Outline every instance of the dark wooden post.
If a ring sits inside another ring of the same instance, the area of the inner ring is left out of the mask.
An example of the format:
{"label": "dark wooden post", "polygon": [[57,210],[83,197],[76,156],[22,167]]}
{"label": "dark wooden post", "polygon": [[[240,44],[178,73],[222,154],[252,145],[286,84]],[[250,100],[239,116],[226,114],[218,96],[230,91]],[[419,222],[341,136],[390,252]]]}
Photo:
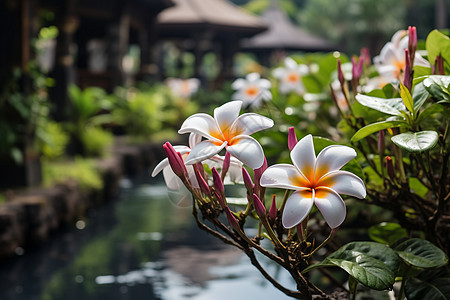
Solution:
{"label": "dark wooden post", "polygon": [[55,79],[55,85],[50,91],[50,97],[53,103],[52,110],[53,118],[58,121],[62,121],[67,120],[67,110],[69,106],[69,102],[68,89],[71,84],[75,84],[75,73],[73,52],[71,54],[71,48],[73,41],[73,36],[78,27],[79,19],[74,15],[75,7],[75,0],[69,0],[67,1],[58,1],[59,5],[57,15],[57,24],[59,31],[57,42],[55,58],[55,66],[50,76]]}

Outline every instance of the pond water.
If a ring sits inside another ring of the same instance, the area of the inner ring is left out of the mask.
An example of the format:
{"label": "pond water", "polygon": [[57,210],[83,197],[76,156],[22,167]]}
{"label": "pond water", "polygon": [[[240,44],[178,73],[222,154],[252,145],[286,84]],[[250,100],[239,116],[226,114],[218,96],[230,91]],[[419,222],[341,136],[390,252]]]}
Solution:
{"label": "pond water", "polygon": [[[86,219],[80,220],[71,228],[65,229],[53,235],[49,241],[32,249],[24,251],[17,249],[18,256],[0,263],[0,299],[4,300],[65,299],[147,299],[175,300],[182,299],[260,299],[290,299],[267,282],[240,251],[219,241],[197,228],[192,217],[190,207],[176,204],[169,200],[164,183],[159,179],[151,179],[145,174],[132,180],[123,180],[118,199],[110,201],[104,205],[91,211]],[[286,274],[266,263],[270,272],[289,288],[295,287]]]}

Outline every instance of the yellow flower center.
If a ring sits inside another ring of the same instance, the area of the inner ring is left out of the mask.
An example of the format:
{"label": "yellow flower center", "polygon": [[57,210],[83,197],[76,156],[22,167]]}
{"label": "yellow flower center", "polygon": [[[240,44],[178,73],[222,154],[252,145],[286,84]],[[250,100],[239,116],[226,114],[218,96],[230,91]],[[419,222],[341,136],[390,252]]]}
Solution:
{"label": "yellow flower center", "polygon": [[246,91],[245,89],[245,94],[249,97],[254,97],[258,94],[259,90],[258,88],[254,86],[249,86],[251,87],[247,87]]}

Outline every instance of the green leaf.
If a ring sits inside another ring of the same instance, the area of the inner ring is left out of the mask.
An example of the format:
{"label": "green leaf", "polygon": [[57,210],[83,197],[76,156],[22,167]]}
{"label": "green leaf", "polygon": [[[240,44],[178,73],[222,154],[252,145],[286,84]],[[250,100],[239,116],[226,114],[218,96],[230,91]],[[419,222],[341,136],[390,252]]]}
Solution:
{"label": "green leaf", "polygon": [[398,120],[400,121],[383,121],[371,124],[364,127],[359,130],[355,133],[351,139],[352,142],[356,142],[369,135],[376,132],[389,128],[401,127],[405,127],[409,126],[407,122],[403,120]]}
{"label": "green leaf", "polygon": [[399,258],[392,249],[385,245],[372,242],[353,242],[343,246],[320,263],[312,265],[305,269],[302,274],[316,268],[332,266],[337,266],[344,270],[351,276],[363,285],[376,290],[383,290],[391,288],[395,280],[395,273],[399,264]]}
{"label": "green leaf", "polygon": [[433,97],[439,101],[444,100],[444,102],[450,102],[450,94],[449,90],[450,80],[450,76],[434,75],[427,77],[423,82],[423,84],[425,88],[431,95]]}
{"label": "green leaf", "polygon": [[413,238],[399,244],[394,249],[401,258],[407,263],[413,266],[426,269],[431,268],[435,268],[443,266],[448,263],[448,259],[443,251],[434,245],[429,241],[417,238]]}
{"label": "green leaf", "polygon": [[450,300],[450,272],[444,269],[439,270],[435,270],[425,271],[420,274],[416,277],[408,279],[405,284],[405,294],[409,300],[421,300],[425,299],[430,300]]}
{"label": "green leaf", "polygon": [[392,137],[391,140],[394,143],[399,147],[409,152],[423,152],[431,149],[437,144],[438,138],[438,133],[434,131],[422,131],[418,132],[408,132],[399,134]]}
{"label": "green leaf", "polygon": [[426,49],[428,52],[428,59],[433,67],[434,66],[437,55],[441,55],[445,61],[450,62],[450,38],[437,30],[433,30],[428,36],[426,40]]}
{"label": "green leaf", "polygon": [[394,115],[401,115],[400,110],[407,110],[401,98],[397,98],[387,99],[358,94],[355,98],[361,104],[365,106],[379,111],[387,114]]}
{"label": "green leaf", "polygon": [[404,104],[408,110],[412,113],[414,113],[414,110],[413,99],[410,92],[406,87],[407,86],[403,85],[400,81],[400,95],[402,99]]}
{"label": "green leaf", "polygon": [[417,113],[418,112],[430,95],[428,91],[425,88],[423,82],[421,82],[417,84],[414,88],[412,98],[413,96],[414,109]]}
{"label": "green leaf", "polygon": [[444,112],[444,108],[441,104],[435,103],[428,107],[423,110],[419,115],[417,122],[420,124],[421,121],[426,119],[435,114]]}
{"label": "green leaf", "polygon": [[407,231],[401,225],[397,223],[390,223],[384,222],[377,225],[371,226],[368,231],[369,237],[373,240],[380,243],[391,245],[401,239],[408,237]]}

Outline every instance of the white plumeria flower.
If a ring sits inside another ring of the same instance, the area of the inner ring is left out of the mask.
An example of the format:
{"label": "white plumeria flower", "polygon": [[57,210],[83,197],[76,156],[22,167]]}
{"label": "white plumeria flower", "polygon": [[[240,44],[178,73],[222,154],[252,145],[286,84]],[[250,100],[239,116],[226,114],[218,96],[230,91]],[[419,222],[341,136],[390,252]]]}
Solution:
{"label": "white plumeria flower", "polygon": [[[405,66],[406,66],[405,57],[405,49],[408,49],[408,43],[409,39],[407,30],[400,30],[394,34],[390,42],[386,43],[378,56],[374,57],[374,64],[380,76],[384,78],[386,82],[403,81]],[[415,54],[414,65],[417,66],[430,67],[430,63],[426,60],[417,52]]]}
{"label": "white plumeria flower", "polygon": [[276,68],[273,72],[273,76],[280,81],[279,85],[279,89],[281,93],[286,94],[290,92],[294,92],[300,95],[306,92],[305,88],[302,81],[302,76],[303,76],[309,73],[309,67],[303,64],[297,64],[291,57],[286,57],[284,63],[285,67]]}
{"label": "white plumeria flower", "polygon": [[214,118],[209,115],[202,113],[195,114],[186,119],[178,132],[181,134],[193,132],[204,137],[208,140],[202,141],[193,148],[186,160],[186,164],[194,164],[209,158],[217,154],[224,148],[233,156],[248,166],[254,169],[261,167],[264,161],[264,153],[260,144],[253,138],[250,135],[261,130],[272,127],[274,123],[271,119],[254,113],[248,113],[238,116],[242,105],[242,101],[231,101],[219,107],[214,110]]}
{"label": "white plumeria flower", "polygon": [[[177,191],[184,188],[184,185],[180,178],[174,173],[169,163],[168,158],[165,158],[155,167],[151,175],[154,177],[158,175],[162,170],[163,174],[164,180],[168,189],[173,191]],[[229,169],[225,178],[227,180],[236,183],[241,179],[242,175],[241,169],[243,165],[240,161],[231,156]],[[192,133],[189,138],[189,146],[173,146],[175,150],[181,154],[183,161],[185,161],[191,151],[192,148],[200,142],[202,137],[196,134]],[[224,156],[216,155],[202,162],[212,168],[222,168],[224,159]],[[196,178],[194,169],[192,165],[186,165],[189,179],[192,185],[197,188],[199,187],[198,182]]]}
{"label": "white plumeria flower", "polygon": [[179,97],[184,98],[188,98],[198,91],[200,84],[200,80],[196,78],[185,79],[177,78],[169,78],[165,80],[167,85],[168,86],[173,94]]}
{"label": "white plumeria flower", "polygon": [[329,146],[323,149],[316,158],[314,148],[312,135],[307,135],[296,144],[290,155],[294,165],[280,164],[269,167],[263,174],[261,178],[261,186],[296,190],[287,200],[282,216],[282,223],[285,228],[291,228],[297,225],[307,217],[314,203],[318,207],[328,225],[333,229],[341,225],[346,216],[346,205],[339,194],[344,194],[364,199],[366,192],[365,185],[359,177],[350,172],[338,170],[356,156],[356,152],[350,147],[338,145]]}
{"label": "white plumeria flower", "polygon": [[260,106],[263,100],[268,101],[272,99],[272,95],[269,89],[271,88],[271,84],[269,80],[261,78],[258,73],[251,73],[246,76],[245,80],[241,78],[235,80],[232,84],[232,88],[237,91],[232,95],[232,100],[242,100],[244,107],[249,105],[253,108],[256,108]]}

